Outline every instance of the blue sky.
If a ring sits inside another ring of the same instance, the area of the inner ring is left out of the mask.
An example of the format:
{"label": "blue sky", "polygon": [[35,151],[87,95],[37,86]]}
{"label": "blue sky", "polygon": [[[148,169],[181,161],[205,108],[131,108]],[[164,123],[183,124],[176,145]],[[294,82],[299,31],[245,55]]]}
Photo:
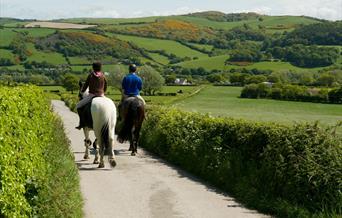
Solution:
{"label": "blue sky", "polygon": [[304,15],[333,20],[342,20],[342,0],[237,0],[233,1],[225,0],[172,0],[168,1],[158,0],[123,0],[60,0],[56,1],[46,0],[0,0],[0,17],[30,18],[37,19],[53,19],[60,18],[83,17],[137,17],[163,15],[184,14],[191,12],[211,10],[216,10],[229,13],[243,12],[247,12],[251,11],[271,15]]}

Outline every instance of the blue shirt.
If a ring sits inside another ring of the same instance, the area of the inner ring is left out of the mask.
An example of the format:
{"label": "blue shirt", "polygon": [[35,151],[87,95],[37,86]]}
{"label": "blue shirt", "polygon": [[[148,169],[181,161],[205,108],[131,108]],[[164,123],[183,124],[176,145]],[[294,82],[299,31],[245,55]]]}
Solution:
{"label": "blue shirt", "polygon": [[142,88],[142,82],[141,78],[134,73],[129,73],[129,74],[125,76],[122,82],[122,86],[125,95],[132,95],[137,96],[141,90]]}

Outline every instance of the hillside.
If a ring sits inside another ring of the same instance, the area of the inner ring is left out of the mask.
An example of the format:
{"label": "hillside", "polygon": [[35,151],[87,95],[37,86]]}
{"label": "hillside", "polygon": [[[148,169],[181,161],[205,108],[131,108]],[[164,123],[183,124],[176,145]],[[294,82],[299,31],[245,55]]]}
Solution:
{"label": "hillside", "polygon": [[[270,16],[253,13],[244,13],[228,14],[212,11],[182,15],[135,18],[78,18],[55,20],[49,23],[56,25],[48,28],[40,26],[24,27],[37,21],[6,18],[0,18],[0,71],[12,75],[13,71],[38,70],[50,78],[51,72],[43,72],[48,68],[56,68],[53,78],[60,77],[55,73],[63,74],[68,71],[81,72],[87,69],[93,60],[101,60],[109,72],[114,70],[113,66],[134,62],[138,64],[148,64],[167,75],[174,70],[176,74],[182,71],[204,69],[196,75],[207,75],[213,71],[222,73],[237,70],[248,69],[275,71],[316,72],[323,69],[341,69],[341,22],[330,22],[309,17],[295,16]],[[80,24],[78,27],[87,29],[73,29],[73,26],[67,24]],[[62,71],[56,69],[61,67]]]}

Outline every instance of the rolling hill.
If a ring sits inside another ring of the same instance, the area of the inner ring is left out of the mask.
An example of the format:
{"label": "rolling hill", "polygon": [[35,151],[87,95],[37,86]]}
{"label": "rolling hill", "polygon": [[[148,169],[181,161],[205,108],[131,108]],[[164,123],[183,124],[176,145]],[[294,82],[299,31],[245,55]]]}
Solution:
{"label": "rolling hill", "polygon": [[[139,63],[148,63],[159,70],[176,66],[190,69],[202,67],[209,71],[213,70],[226,71],[244,68],[276,71],[281,70],[298,71],[318,71],[323,67],[311,68],[295,67],[284,59],[273,61],[274,50],[275,46],[291,46],[291,43],[303,43],[299,41],[291,42],[289,32],[293,32],[294,39],[301,39],[307,37],[305,46],[316,45],[332,49],[339,46],[339,34],[335,35],[330,44],[326,45],[314,42],[316,26],[311,25],[320,24],[319,29],[323,29],[331,35],[340,24],[303,16],[270,16],[253,13],[246,13],[228,14],[210,11],[183,15],[147,17],[143,18],[77,18],[56,20],[52,22],[77,24],[96,25],[82,30],[72,29],[59,29],[38,27],[24,28],[34,20],[23,20],[7,18],[0,18],[0,59],[9,60],[13,63],[7,66],[0,66],[0,70],[10,69],[19,70],[24,70],[23,65],[28,62],[46,62],[53,65],[61,65],[70,66],[73,71],[81,71],[94,60],[101,60],[108,66],[125,63],[130,60]],[[251,62],[245,66],[241,66],[233,64],[225,65],[226,61],[235,51],[251,50],[259,52],[262,57],[260,61],[255,63]],[[25,40],[19,46],[27,55],[26,59],[18,61],[18,50],[13,50],[13,39],[19,35],[24,36]],[[341,66],[341,54],[339,60],[335,62],[335,67]],[[283,39],[287,39],[286,45],[279,44]]]}

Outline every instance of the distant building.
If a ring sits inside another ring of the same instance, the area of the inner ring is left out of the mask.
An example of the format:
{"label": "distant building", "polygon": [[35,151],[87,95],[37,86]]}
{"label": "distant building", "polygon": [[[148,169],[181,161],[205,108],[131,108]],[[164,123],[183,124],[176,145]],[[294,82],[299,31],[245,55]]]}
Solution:
{"label": "distant building", "polygon": [[262,82],[262,84],[264,84],[268,86],[268,87],[272,87],[273,85],[273,83],[271,82]]}
{"label": "distant building", "polygon": [[176,78],[174,82],[174,84],[179,85],[191,85],[191,83],[187,81],[187,79]]}

